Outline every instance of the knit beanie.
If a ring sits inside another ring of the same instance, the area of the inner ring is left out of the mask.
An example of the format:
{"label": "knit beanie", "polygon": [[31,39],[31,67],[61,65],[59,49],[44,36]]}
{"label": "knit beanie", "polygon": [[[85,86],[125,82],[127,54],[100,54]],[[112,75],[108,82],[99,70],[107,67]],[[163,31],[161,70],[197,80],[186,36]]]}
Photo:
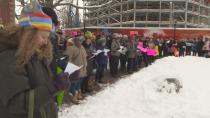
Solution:
{"label": "knit beanie", "polygon": [[88,32],[85,32],[85,37],[88,39],[92,37],[93,36],[91,32],[90,31],[86,31]]}
{"label": "knit beanie", "polygon": [[41,8],[41,5],[35,0],[25,6],[22,10],[19,21],[19,25],[23,27],[30,27],[37,28],[39,30],[52,31],[52,20],[48,15],[44,14]]}
{"label": "knit beanie", "polygon": [[102,37],[98,39],[97,42],[97,43],[102,44],[102,43],[106,43],[106,38],[104,37]]}

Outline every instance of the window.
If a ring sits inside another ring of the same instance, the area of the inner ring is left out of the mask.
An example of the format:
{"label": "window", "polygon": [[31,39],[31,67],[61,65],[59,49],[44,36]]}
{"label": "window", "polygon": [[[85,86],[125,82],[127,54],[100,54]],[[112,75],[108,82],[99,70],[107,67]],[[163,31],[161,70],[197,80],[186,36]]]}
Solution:
{"label": "window", "polygon": [[146,14],[144,13],[136,13],[136,21],[146,21]]}
{"label": "window", "polygon": [[159,24],[148,24],[147,27],[159,27]]}
{"label": "window", "polygon": [[153,12],[155,13],[148,13],[148,21],[159,21],[159,13],[157,13]]}
{"label": "window", "polygon": [[170,17],[170,14],[168,13],[162,13],[161,16],[161,20],[164,21],[169,21]]}
{"label": "window", "polygon": [[170,2],[162,2],[161,10],[162,9],[170,9]]}
{"label": "window", "polygon": [[148,9],[160,9],[160,2],[148,2]]}
{"label": "window", "polygon": [[136,9],[147,9],[148,3],[149,2],[139,2],[139,0],[136,4]]}
{"label": "window", "polygon": [[141,23],[134,25],[137,27],[145,27],[145,24],[139,24]]}

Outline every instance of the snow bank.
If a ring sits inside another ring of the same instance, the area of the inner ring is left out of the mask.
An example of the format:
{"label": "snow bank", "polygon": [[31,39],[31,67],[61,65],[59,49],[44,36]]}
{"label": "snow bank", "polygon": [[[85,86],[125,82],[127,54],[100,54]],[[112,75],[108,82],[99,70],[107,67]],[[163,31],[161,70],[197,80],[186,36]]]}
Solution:
{"label": "snow bank", "polygon": [[[210,60],[205,58],[193,57],[168,57],[159,60],[149,67],[143,69],[127,78],[121,80],[115,84],[108,87],[104,90],[93,96],[88,97],[86,101],[82,104],[77,106],[73,106],[64,110],[59,114],[59,118],[210,118],[210,73]],[[174,93],[160,92],[156,91],[165,78],[176,78],[182,83],[183,87],[179,93]]]}

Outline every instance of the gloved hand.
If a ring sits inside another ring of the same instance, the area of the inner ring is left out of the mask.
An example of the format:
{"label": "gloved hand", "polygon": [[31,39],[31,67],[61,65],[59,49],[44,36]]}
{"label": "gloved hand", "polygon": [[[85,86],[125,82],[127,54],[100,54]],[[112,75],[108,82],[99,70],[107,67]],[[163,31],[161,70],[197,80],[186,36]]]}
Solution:
{"label": "gloved hand", "polygon": [[55,83],[54,84],[57,90],[64,90],[69,89],[69,88],[71,84],[70,80],[69,79],[69,74],[67,73],[63,73],[61,74],[56,78],[55,79]]}

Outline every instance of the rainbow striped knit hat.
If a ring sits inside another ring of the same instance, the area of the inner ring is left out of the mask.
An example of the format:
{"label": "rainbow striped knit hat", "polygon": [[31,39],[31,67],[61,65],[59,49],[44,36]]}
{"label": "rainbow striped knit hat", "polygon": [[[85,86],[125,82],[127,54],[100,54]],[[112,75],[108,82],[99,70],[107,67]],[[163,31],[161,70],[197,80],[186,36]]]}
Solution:
{"label": "rainbow striped knit hat", "polygon": [[19,25],[23,27],[33,27],[38,29],[39,30],[52,31],[52,21],[51,17],[47,16],[49,15],[44,14],[41,8],[41,6],[36,0],[34,1],[33,1],[24,7],[21,13],[21,15],[19,21]]}

